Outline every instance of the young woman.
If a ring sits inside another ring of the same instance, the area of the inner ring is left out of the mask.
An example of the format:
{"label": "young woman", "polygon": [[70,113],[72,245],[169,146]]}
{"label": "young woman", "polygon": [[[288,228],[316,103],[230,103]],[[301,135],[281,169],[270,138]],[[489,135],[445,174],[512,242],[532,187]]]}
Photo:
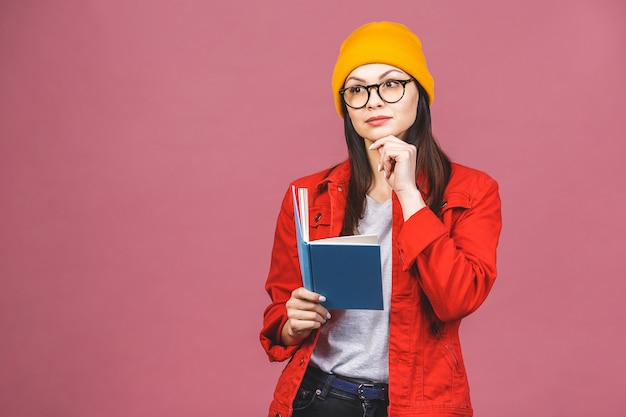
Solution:
{"label": "young woman", "polygon": [[489,293],[496,276],[496,248],[501,227],[500,201],[496,182],[484,173],[451,162],[432,136],[430,110],[434,95],[434,82],[428,70],[419,39],[403,25],[387,22],[373,22],[357,29],[343,42],[331,80],[337,109],[344,121],[349,160],[335,167],[294,181],[292,185],[309,189],[310,215],[310,240],[342,235],[377,233],[381,245],[384,311],[343,310],[330,312],[322,305],[326,298],[303,288],[297,254],[291,186],[284,197],[277,223],[270,272],[265,286],[273,302],[265,310],[261,341],[271,361],[289,361],[278,382],[268,416],[275,417],[302,416],[469,416],[473,415],[458,333],[461,319],[477,309]]}

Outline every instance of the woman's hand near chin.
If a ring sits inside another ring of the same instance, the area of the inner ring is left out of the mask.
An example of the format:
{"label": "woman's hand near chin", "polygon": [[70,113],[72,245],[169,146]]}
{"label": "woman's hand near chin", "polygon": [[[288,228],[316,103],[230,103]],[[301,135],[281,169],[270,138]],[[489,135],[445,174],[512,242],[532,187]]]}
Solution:
{"label": "woman's hand near chin", "polygon": [[369,150],[378,150],[380,157],[380,161],[378,167],[378,171],[382,173],[387,182],[396,194],[399,200],[403,210],[403,217],[406,220],[419,210],[427,206],[426,205],[416,184],[416,163],[417,151],[415,146],[405,142],[394,136],[387,136],[377,140],[369,146]]}

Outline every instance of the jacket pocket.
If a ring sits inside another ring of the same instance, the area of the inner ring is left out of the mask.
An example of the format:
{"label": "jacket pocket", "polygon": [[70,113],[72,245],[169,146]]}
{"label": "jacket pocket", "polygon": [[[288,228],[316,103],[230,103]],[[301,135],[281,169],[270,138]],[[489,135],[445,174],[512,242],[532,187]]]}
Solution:
{"label": "jacket pocket", "polygon": [[314,385],[307,382],[308,381],[303,381],[294,399],[292,406],[294,411],[298,411],[303,410],[311,406],[316,399],[319,392],[319,388]]}
{"label": "jacket pocket", "polygon": [[449,227],[452,233],[455,224],[464,213],[472,207],[470,196],[464,193],[454,192],[444,196],[444,200],[442,203],[442,210],[440,216],[443,223]]}
{"label": "jacket pocket", "polygon": [[309,208],[309,238],[311,241],[330,237],[331,214],[329,206],[313,206]]}
{"label": "jacket pocket", "polygon": [[449,363],[452,368],[452,369],[456,370],[460,367],[460,362],[456,353],[453,346],[447,343],[444,343],[444,347],[446,348],[446,355]]}
{"label": "jacket pocket", "polygon": [[440,326],[436,323],[432,323],[430,326],[430,331],[436,340],[434,343],[442,353],[442,355],[446,360],[450,366],[453,371],[456,371],[460,367],[461,363],[458,355],[455,351],[454,347],[449,341],[442,337],[440,330]]}

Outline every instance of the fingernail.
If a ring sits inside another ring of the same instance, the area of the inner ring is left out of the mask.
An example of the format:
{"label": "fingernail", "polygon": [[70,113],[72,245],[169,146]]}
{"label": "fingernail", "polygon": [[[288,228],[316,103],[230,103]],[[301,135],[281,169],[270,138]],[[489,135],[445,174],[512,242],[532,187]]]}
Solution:
{"label": "fingernail", "polygon": [[378,171],[381,171],[381,165],[379,162],[378,167]]}
{"label": "fingernail", "polygon": [[326,297],[322,295],[320,295],[319,299],[319,303],[320,302],[322,303],[326,301]]}
{"label": "fingernail", "polygon": [[328,312],[326,318],[329,319],[331,318],[331,314],[329,313]]}
{"label": "fingernail", "polygon": [[374,143],[370,144],[372,145],[368,145],[370,146],[367,148],[371,150],[374,145]]}

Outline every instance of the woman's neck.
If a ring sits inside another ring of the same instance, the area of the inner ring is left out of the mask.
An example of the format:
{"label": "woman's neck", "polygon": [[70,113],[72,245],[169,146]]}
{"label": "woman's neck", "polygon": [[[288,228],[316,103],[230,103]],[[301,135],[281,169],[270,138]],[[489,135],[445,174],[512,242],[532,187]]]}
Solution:
{"label": "woman's neck", "polygon": [[[386,181],[378,181],[374,180],[373,184],[368,190],[367,195],[379,203],[383,203],[391,198],[391,194],[392,190],[390,186],[388,185]],[[379,173],[376,175],[382,178],[382,174]]]}

